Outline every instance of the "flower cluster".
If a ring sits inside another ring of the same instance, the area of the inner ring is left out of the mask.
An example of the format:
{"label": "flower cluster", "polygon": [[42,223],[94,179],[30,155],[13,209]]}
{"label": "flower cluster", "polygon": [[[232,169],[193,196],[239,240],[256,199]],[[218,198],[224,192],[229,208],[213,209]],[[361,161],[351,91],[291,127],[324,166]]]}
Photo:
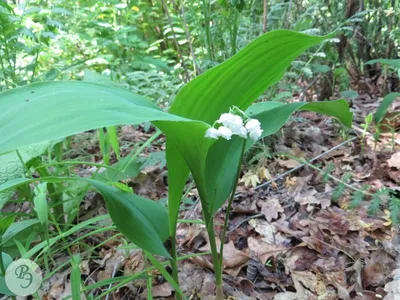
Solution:
{"label": "flower cluster", "polygon": [[206,132],[205,137],[216,139],[221,137],[229,141],[234,134],[246,139],[249,136],[252,140],[256,141],[261,135],[263,131],[260,126],[260,122],[256,119],[248,119],[244,125],[244,120],[240,116],[230,113],[223,113],[220,117],[216,122],[218,124],[223,124],[217,129],[213,127],[209,128]]}

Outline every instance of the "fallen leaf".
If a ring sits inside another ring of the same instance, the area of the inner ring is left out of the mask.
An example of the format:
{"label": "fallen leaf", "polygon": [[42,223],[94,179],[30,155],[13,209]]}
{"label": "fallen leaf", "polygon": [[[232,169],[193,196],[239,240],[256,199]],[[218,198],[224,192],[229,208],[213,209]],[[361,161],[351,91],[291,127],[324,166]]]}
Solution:
{"label": "fallen leaf", "polygon": [[268,199],[267,201],[263,203],[261,208],[261,212],[265,217],[268,222],[270,222],[274,219],[277,219],[279,214],[284,212],[284,210],[279,201],[277,198],[271,198],[273,199]]}
{"label": "fallen leaf", "polygon": [[288,169],[291,169],[296,167],[300,165],[301,163],[298,161],[294,159],[283,160],[279,159],[277,161],[279,165]]}
{"label": "fallen leaf", "polygon": [[224,257],[223,263],[225,272],[232,276],[237,276],[242,268],[247,262],[249,258],[247,254],[244,252],[236,249],[233,242],[231,240],[229,243],[224,245],[223,257]]}
{"label": "fallen leaf", "polygon": [[396,152],[396,153],[391,156],[391,157],[387,162],[388,166],[391,168],[393,168],[400,169],[400,152]]}
{"label": "fallen leaf", "polygon": [[375,263],[374,264],[364,267],[362,271],[363,287],[367,288],[368,287],[376,287],[380,285],[383,281],[385,278],[384,269],[381,263]]}
{"label": "fallen leaf", "polygon": [[253,237],[249,237],[247,241],[248,243],[249,251],[250,255],[252,258],[256,258],[263,263],[266,263],[268,259],[272,258],[270,257],[275,257],[279,254],[288,250],[284,247],[279,245],[271,244],[267,243],[261,239],[259,238],[257,239]]}
{"label": "fallen leaf", "polygon": [[275,226],[270,224],[266,221],[258,219],[253,219],[249,221],[249,224],[254,228],[256,232],[257,232],[264,237],[261,238],[266,242],[272,244],[283,245],[287,244],[291,241],[285,237],[280,233],[276,230]]}
{"label": "fallen leaf", "polygon": [[[151,291],[153,297],[168,297],[172,295],[173,290],[171,286],[168,282],[166,282],[164,283],[153,287]],[[143,294],[146,294],[147,292],[148,291],[144,291]]]}

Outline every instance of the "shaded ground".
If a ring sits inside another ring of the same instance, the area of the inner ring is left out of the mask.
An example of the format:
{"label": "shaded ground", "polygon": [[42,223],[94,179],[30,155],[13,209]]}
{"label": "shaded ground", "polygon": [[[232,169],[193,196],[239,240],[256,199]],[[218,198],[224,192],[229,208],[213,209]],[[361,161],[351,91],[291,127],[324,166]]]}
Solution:
{"label": "shaded ground", "polygon": [[[362,200],[357,208],[350,210],[356,192],[349,189],[338,190],[339,183],[326,174],[341,179],[347,173],[353,174],[348,184],[359,189],[367,184],[367,191],[372,193],[383,187],[391,188],[393,193],[397,193],[400,180],[400,155],[398,151],[400,139],[398,134],[383,133],[377,143],[368,133],[364,143],[357,137],[334,151],[328,150],[353,136],[344,131],[331,119],[311,113],[300,113],[277,135],[251,154],[254,159],[245,168],[238,191],[240,195],[234,202],[230,219],[230,226],[224,253],[225,293],[233,299],[353,299],[400,299],[400,294],[391,298],[387,293],[399,289],[392,277],[400,273],[400,246],[397,227],[391,224],[385,202],[379,203],[376,214],[368,215],[371,199]],[[140,250],[124,249],[124,243],[121,237],[108,240],[114,233],[108,232],[92,236],[84,241],[90,245],[105,243],[82,259],[81,270],[87,285],[110,278],[131,275],[144,270],[147,265]],[[165,174],[165,162],[156,153],[163,151],[163,138],[159,137],[151,147],[146,148],[142,156],[147,157],[136,178],[126,180],[136,193],[164,202],[168,190]],[[189,299],[213,299],[215,286],[212,272],[211,255],[205,255],[182,261],[180,265],[181,287]],[[177,233],[179,252],[183,255],[210,251],[205,228],[200,224],[180,223]],[[53,276],[45,287],[43,297],[47,299],[59,299],[70,294],[69,270],[65,269]],[[146,133],[142,127],[123,126],[120,133],[123,157],[129,153],[135,143],[147,140],[153,132]],[[113,291],[109,299],[146,299],[146,279],[139,279]],[[94,161],[99,160],[98,147],[91,133],[79,137],[72,147],[76,156],[92,156]],[[376,109],[378,102],[365,96],[352,101],[358,135],[365,116]],[[105,206],[100,196],[96,194],[88,194],[81,208],[82,219],[106,213]],[[181,213],[181,219],[201,220],[201,208],[198,202],[196,189],[192,189],[188,195]],[[157,272],[153,272],[153,294],[155,298],[174,299],[173,290]],[[277,177],[281,174],[298,166],[300,162],[290,157],[311,159],[325,153],[321,158],[312,163],[323,171],[306,166],[254,191],[253,186]],[[216,217],[215,224],[222,224],[225,213],[224,206]],[[81,167],[74,170],[81,175],[90,174],[91,168]],[[97,295],[111,288],[112,284],[97,289]],[[397,111],[396,102],[390,111]],[[217,226],[217,237],[221,228]],[[65,258],[57,258],[60,262]]]}

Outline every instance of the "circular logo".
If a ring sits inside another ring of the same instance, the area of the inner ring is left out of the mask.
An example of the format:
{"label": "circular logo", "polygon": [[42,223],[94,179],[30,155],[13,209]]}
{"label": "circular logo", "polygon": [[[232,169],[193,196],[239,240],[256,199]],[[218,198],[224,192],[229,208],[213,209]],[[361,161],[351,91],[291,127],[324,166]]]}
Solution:
{"label": "circular logo", "polygon": [[28,259],[20,259],[15,261],[9,265],[6,271],[5,278],[5,282],[10,291],[19,296],[26,296],[34,294],[39,288],[42,282],[42,275],[40,267],[34,262]]}

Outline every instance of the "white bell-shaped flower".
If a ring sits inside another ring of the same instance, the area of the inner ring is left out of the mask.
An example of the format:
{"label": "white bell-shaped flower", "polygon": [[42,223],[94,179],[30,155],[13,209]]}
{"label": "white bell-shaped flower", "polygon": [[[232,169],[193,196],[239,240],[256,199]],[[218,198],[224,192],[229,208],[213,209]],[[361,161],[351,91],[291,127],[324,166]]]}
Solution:
{"label": "white bell-shaped flower", "polygon": [[262,134],[263,130],[259,127],[254,129],[250,131],[249,132],[249,137],[254,141],[255,141],[260,138],[260,137]]}
{"label": "white bell-shaped flower", "polygon": [[206,137],[214,139],[218,139],[220,135],[218,130],[214,128],[211,128],[207,129],[207,130],[205,134],[205,138]]}
{"label": "white bell-shaped flower", "polygon": [[222,123],[224,127],[229,128],[235,134],[239,134],[239,132],[240,128],[243,126],[243,121],[241,117],[230,113],[223,113],[217,122],[218,123]]}
{"label": "white bell-shaped flower", "polygon": [[237,136],[239,136],[246,139],[247,137],[248,132],[246,128],[243,126],[239,129],[239,130],[237,134],[239,135]]}
{"label": "white bell-shaped flower", "polygon": [[246,128],[249,132],[254,130],[256,129],[260,129],[260,125],[261,125],[259,121],[256,119],[252,119],[248,120],[248,121],[245,126]]}
{"label": "white bell-shaped flower", "polygon": [[218,130],[219,136],[220,136],[227,140],[230,140],[233,134],[232,130],[226,127],[222,126],[218,128]]}

